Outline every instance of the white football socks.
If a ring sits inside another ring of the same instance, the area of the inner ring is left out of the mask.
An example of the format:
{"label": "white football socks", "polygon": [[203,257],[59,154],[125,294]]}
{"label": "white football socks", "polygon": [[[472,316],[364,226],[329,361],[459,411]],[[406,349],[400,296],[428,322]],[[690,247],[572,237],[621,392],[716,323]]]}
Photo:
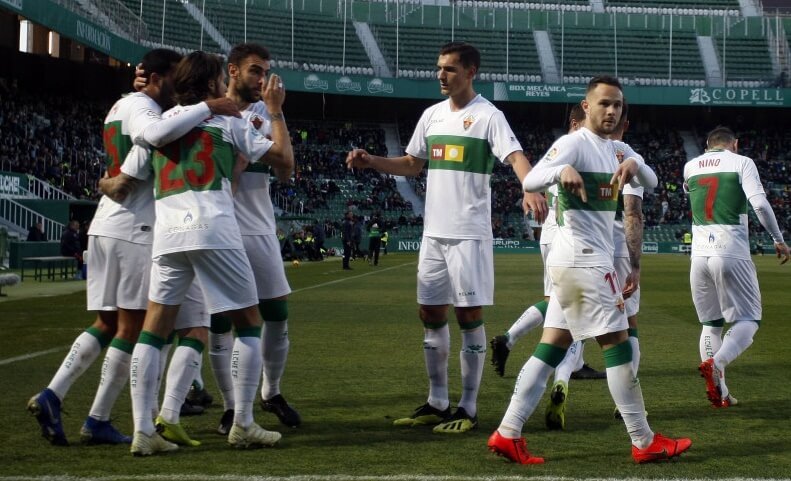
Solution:
{"label": "white football socks", "polygon": [[449,405],[448,382],[448,362],[450,347],[450,337],[449,328],[446,322],[442,327],[435,329],[424,328],[424,341],[423,345],[425,362],[430,385],[429,390],[428,404],[437,409],[442,410],[447,409]]}

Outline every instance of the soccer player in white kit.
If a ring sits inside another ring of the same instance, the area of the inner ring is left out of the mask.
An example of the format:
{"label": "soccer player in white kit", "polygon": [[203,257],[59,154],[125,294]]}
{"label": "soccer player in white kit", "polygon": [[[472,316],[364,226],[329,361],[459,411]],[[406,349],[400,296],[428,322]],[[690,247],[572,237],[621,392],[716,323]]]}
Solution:
{"label": "soccer player in white kit", "polygon": [[[126,381],[132,349],[142,324],[146,306],[154,219],[153,195],[149,186],[116,200],[105,195],[100,201],[89,231],[88,268],[91,273],[87,283],[87,309],[97,312],[97,322],[75,341],[69,354],[48,387],[30,400],[27,408],[36,414],[45,436],[54,444],[67,444],[59,416],[60,404],[70,386],[97,357],[103,345],[102,339],[112,338],[104,362],[99,385],[90,413],[81,429],[81,439],[96,444],[130,443],[132,439],[116,431],[109,421],[112,407]],[[146,90],[125,96],[114,104],[105,120],[103,136],[107,163],[106,178],[119,177],[121,166],[134,145],[162,145],[181,136],[211,113],[230,113],[236,107],[224,100],[204,103],[187,116],[162,122],[160,116],[162,109],[172,107],[172,91],[169,77],[182,55],[167,49],[156,49],[147,53],[141,62],[150,71]],[[134,155],[144,154],[144,150],[136,150]]]}
{"label": "soccer player in white kit", "polygon": [[521,432],[527,419],[535,409],[545,389],[547,380],[573,341],[594,337],[603,349],[610,392],[622,416],[632,441],[632,458],[639,463],[662,460],[679,455],[691,445],[690,439],[671,439],[652,432],[646,419],[641,389],[632,367],[632,354],[627,332],[628,323],[624,314],[621,286],[613,267],[613,224],[617,201],[618,187],[636,175],[643,180],[639,159],[629,158],[619,165],[612,141],[607,138],[615,129],[621,116],[623,97],[621,86],[616,78],[604,76],[594,78],[589,82],[583,106],[586,116],[584,128],[559,139],[525,179],[523,185],[526,191],[541,192],[551,185],[558,184],[558,230],[547,260],[553,285],[553,296],[549,305],[540,344],[519,375],[510,404],[500,424],[487,443],[490,451],[521,464],[541,464],[545,459],[530,455]]}
{"label": "soccer player in white kit", "polygon": [[[229,445],[241,448],[273,445],[281,438],[279,433],[267,431],[254,423],[252,410],[261,370],[261,321],[256,308],[256,297],[251,268],[243,249],[239,228],[234,216],[231,181],[237,150],[254,162],[281,158],[289,138],[284,120],[272,127],[274,141],[268,140],[242,120],[231,117],[215,116],[207,119],[184,137],[154,152],[151,159],[155,177],[156,218],[149,302],[144,326],[132,357],[130,382],[135,429],[131,452],[137,456],[175,450],[176,446],[163,440],[155,431],[151,413],[161,347],[173,326],[176,312],[195,277],[201,282],[209,313],[227,312],[236,327],[232,369],[235,399],[235,420],[228,436]],[[165,113],[164,118],[186,114],[192,108],[182,106],[208,98],[223,98],[226,90],[222,62],[218,57],[201,52],[192,52],[180,62],[174,75],[174,89],[179,106]],[[263,94],[269,106],[281,110],[284,94],[279,76],[272,75]],[[144,165],[125,172],[132,176],[151,166]]]}
{"label": "soccer player in white kit", "polygon": [[[277,228],[270,192],[270,165],[251,163],[239,176],[234,198],[234,207],[245,250],[253,270],[258,298],[258,307],[263,320],[263,369],[261,391],[261,405],[264,410],[273,412],[285,426],[295,427],[301,424],[301,417],[286,401],[280,391],[280,383],[286,364],[289,349],[287,297],[291,290],[286,277],[276,232]],[[270,70],[270,52],[264,47],[250,42],[234,46],[228,55],[228,71],[230,80],[227,95],[236,102],[245,120],[255,129],[265,135],[270,135],[272,119],[270,110],[262,99],[262,90]],[[222,432],[229,430],[234,400],[230,388],[230,346],[233,342],[229,323],[221,314],[213,317],[210,339],[210,360],[225,402],[225,411],[218,430]],[[277,178],[284,182],[289,180],[294,168],[293,151],[280,162],[270,164]],[[278,122],[282,113],[274,112],[277,117]]]}
{"label": "soccer player in white kit", "polygon": [[[409,426],[431,424],[436,433],[462,433],[477,427],[477,396],[485,360],[486,338],[483,323],[482,305],[492,305],[494,285],[492,246],[490,178],[495,160],[510,163],[520,182],[530,170],[530,165],[503,114],[488,101],[474,91],[472,82],[480,66],[480,54],[476,48],[464,42],[452,42],[441,47],[437,65],[437,74],[441,91],[448,99],[429,108],[421,116],[404,156],[387,158],[372,155],[361,149],[354,149],[348,154],[346,162],[348,168],[371,168],[394,175],[418,175],[428,159],[424,232],[419,255],[417,295],[420,318],[424,326],[424,355],[430,384],[428,400],[409,417],[395,420],[394,425]],[[451,414],[447,375],[450,340],[447,315],[450,304],[455,306],[456,319],[462,331],[461,367],[462,395],[456,411]],[[525,194],[525,201],[541,222],[546,214],[546,202],[541,194]]]}
{"label": "soccer player in white kit", "polygon": [[[782,264],[789,260],[789,248],[785,242],[765,193],[756,167],[752,159],[737,154],[738,142],[732,130],[726,127],[717,127],[708,134],[706,153],[687,162],[684,169],[685,190],[689,193],[692,216],[692,240],[690,282],[693,300],[702,329],[699,344],[701,362],[699,369],[705,380],[708,399],[714,407],[723,408],[737,404],[736,398],[730,394],[725,382],[725,368],[750,346],[761,322],[762,312],[760,292],[755,267],[750,257],[747,208],[749,202],[762,225],[772,237],[776,253]],[[733,325],[722,339],[723,327],[725,323]]]}

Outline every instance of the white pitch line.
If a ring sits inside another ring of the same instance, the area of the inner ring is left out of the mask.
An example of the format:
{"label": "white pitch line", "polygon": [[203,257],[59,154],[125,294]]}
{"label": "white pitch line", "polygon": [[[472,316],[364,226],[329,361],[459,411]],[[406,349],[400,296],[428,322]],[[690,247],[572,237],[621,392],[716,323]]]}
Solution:
{"label": "white pitch line", "polygon": [[[628,478],[589,478],[546,476],[520,476],[508,475],[474,476],[449,475],[443,476],[408,474],[380,476],[348,475],[311,475],[271,476],[256,476],[232,474],[213,476],[185,474],[161,475],[131,475],[89,476],[84,477],[68,475],[20,476],[0,476],[0,481],[155,481],[190,481],[194,480],[209,481],[644,481],[645,478],[632,477]],[[719,481],[788,481],[790,478],[723,478]],[[711,481],[701,478],[656,478],[651,481]]]}
{"label": "white pitch line", "polygon": [[317,288],[325,287],[339,283],[345,282],[349,280],[356,279],[375,274],[380,273],[410,265],[416,264],[416,260],[412,262],[406,263],[382,269],[379,269],[365,273],[351,276],[311,286],[309,286],[298,289],[292,291],[292,294]]}
{"label": "white pitch line", "polygon": [[63,346],[57,347],[42,351],[35,352],[1,360],[0,361],[0,366],[13,363],[19,361],[25,360],[45,355],[59,351],[64,349],[70,347],[70,345],[65,345]]}

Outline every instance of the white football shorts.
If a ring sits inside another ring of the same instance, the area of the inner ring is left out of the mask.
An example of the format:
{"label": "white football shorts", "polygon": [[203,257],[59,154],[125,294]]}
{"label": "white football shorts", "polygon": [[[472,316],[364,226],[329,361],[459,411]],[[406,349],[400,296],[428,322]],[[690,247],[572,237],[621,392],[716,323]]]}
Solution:
{"label": "white football shorts", "polygon": [[87,270],[88,274],[87,285],[87,311],[114,311],[118,308],[130,310],[147,310],[150,273],[151,269],[151,244],[138,244],[114,238],[90,235],[88,241]]}
{"label": "white football shorts", "polygon": [[755,267],[751,260],[739,259],[724,257],[704,257],[696,256],[691,259],[690,282],[693,300],[700,323],[724,318],[729,323],[745,320],[761,320],[762,313],[761,298]]}
{"label": "white football shorts", "polygon": [[280,244],[275,234],[266,235],[242,235],[243,244],[253,271],[257,291],[259,299],[272,299],[288,295],[291,291],[285,272],[280,249]]}
{"label": "white football shorts", "polygon": [[417,281],[417,302],[422,305],[453,305],[457,307],[473,307],[493,304],[494,278],[493,255],[493,243],[491,239],[458,239],[436,238],[424,236],[420,248]]}
{"label": "white football shorts", "polygon": [[[629,327],[624,310],[621,292],[622,287],[613,268],[607,267],[567,267],[553,266],[548,269],[553,282],[553,293],[548,308],[544,326],[569,330],[575,341],[624,330]],[[563,312],[559,315],[558,308]]]}
{"label": "white football shorts", "polygon": [[201,249],[170,253],[157,256],[152,261],[149,300],[166,305],[181,305],[194,279],[197,279],[205,295],[206,306],[210,314],[245,308],[258,304],[252,270],[244,250],[240,249]]}

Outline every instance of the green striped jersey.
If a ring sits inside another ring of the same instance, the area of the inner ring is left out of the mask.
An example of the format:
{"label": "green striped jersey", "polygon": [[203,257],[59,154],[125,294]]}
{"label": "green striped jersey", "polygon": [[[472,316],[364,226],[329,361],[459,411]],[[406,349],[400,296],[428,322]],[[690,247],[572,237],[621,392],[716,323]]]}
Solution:
{"label": "green striped jersey", "polygon": [[452,111],[449,99],[432,106],[423,112],[405,152],[415,157],[428,160],[428,168],[424,222],[424,235],[445,238],[474,239],[492,239],[490,177],[496,160],[504,161],[511,153],[523,150],[501,111],[479,94],[459,111]]}

